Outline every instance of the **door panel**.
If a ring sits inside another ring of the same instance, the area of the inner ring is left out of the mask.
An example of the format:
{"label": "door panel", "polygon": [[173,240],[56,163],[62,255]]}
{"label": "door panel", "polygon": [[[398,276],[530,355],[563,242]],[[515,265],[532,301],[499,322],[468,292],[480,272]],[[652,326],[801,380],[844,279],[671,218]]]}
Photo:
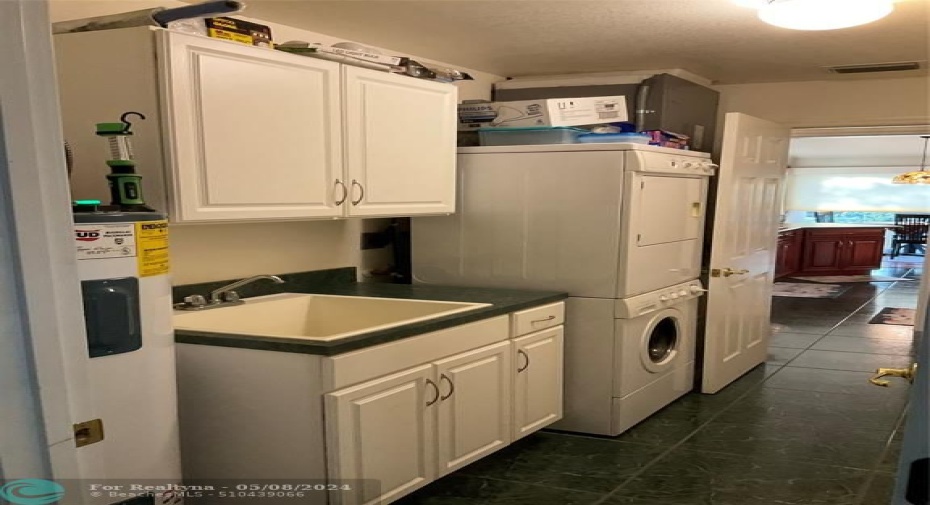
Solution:
{"label": "door panel", "polygon": [[511,437],[511,390],[512,386],[511,343],[506,341],[435,362],[441,395],[438,414],[439,458],[440,476],[449,473],[493,452],[510,443]]}
{"label": "door panel", "polygon": [[341,100],[338,63],[309,59],[303,59],[262,49],[226,43],[196,36],[166,32],[163,42],[165,71],[165,112],[174,191],[177,196],[174,206],[180,221],[270,219],[339,216],[343,212],[334,203],[334,181],[342,172]]}
{"label": "door panel", "polygon": [[514,382],[514,430],[513,439],[516,440],[561,419],[563,410],[562,396],[563,392],[563,327],[546,330],[513,340],[514,346],[513,368],[516,372]]}
{"label": "door panel", "polygon": [[631,218],[635,220],[632,227],[637,235],[637,245],[642,246],[697,239],[703,235],[703,205],[706,183],[705,178],[696,178],[645,176],[634,174],[631,178],[633,192],[631,205],[635,207]]}
{"label": "door panel", "polygon": [[327,458],[331,479],[366,479],[350,492],[338,492],[330,495],[340,503],[355,505],[366,504],[377,504],[400,497],[426,484],[435,477],[435,409],[429,406],[437,400],[432,365],[425,365],[328,394],[325,399]]}
{"label": "door panel", "polygon": [[815,271],[820,270],[829,271],[833,271],[841,269],[844,263],[845,250],[846,242],[843,236],[809,234],[805,243],[804,264],[803,270],[808,271]]}
{"label": "door panel", "polygon": [[345,83],[346,163],[351,191],[349,213],[356,216],[433,214],[454,212],[455,196],[456,117],[457,89],[453,85],[427,81],[356,67],[344,66]]}
{"label": "door panel", "polygon": [[850,234],[848,242],[848,250],[846,259],[845,268],[855,270],[866,270],[880,268],[883,254],[885,235]]}
{"label": "door panel", "polygon": [[783,182],[787,162],[789,131],[786,127],[742,114],[728,113],[725,120],[724,137],[713,226],[710,261],[711,274],[708,285],[702,392],[715,393],[766,359],[770,327],[769,323],[771,287],[773,276]]}

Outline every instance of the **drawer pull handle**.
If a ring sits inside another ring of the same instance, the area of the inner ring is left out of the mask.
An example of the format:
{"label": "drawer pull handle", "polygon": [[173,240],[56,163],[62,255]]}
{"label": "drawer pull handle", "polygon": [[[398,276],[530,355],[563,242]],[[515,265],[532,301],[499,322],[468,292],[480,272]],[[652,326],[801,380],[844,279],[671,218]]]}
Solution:
{"label": "drawer pull handle", "polygon": [[549,317],[541,319],[532,320],[530,324],[535,324],[554,320],[557,317],[554,315],[550,315]]}
{"label": "drawer pull handle", "polygon": [[525,371],[530,365],[530,359],[527,353],[526,353],[522,350],[518,350],[518,355],[523,357],[525,361],[525,365],[517,369],[518,374],[519,373]]}
{"label": "drawer pull handle", "polygon": [[440,393],[439,388],[436,383],[429,379],[426,379],[426,385],[431,386],[434,392],[434,396],[432,400],[427,401],[426,405],[427,407],[431,406],[437,402],[440,398]]}
{"label": "drawer pull handle", "polygon": [[449,389],[448,393],[440,397],[440,401],[444,401],[453,395],[455,388],[454,384],[449,377],[444,374],[441,374],[440,382],[445,381],[449,383]]}

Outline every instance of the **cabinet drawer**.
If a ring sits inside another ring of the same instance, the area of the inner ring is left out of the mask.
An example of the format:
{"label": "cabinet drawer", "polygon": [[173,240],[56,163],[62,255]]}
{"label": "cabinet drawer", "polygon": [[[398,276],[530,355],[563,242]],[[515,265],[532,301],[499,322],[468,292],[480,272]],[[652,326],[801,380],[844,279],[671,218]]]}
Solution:
{"label": "cabinet drawer", "polygon": [[564,324],[564,301],[552,304],[533,308],[513,313],[511,318],[512,330],[512,336],[516,337],[544,329]]}

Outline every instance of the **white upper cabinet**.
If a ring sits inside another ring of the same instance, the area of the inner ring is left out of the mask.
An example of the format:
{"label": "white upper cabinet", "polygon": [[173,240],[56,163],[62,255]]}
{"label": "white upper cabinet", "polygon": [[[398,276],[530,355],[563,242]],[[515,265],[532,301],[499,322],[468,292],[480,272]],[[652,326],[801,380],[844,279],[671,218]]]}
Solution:
{"label": "white upper cabinet", "polygon": [[454,212],[455,198],[456,111],[457,90],[454,86],[361,68],[344,66],[344,97],[347,177],[350,187],[349,216],[406,215],[449,213]]}
{"label": "white upper cabinet", "polygon": [[167,30],[142,27],[55,35],[64,132],[74,152],[76,164],[72,184],[72,198],[108,200],[103,140],[94,134],[94,123],[116,121],[124,111],[139,111],[147,118],[133,123],[135,155],[147,204],[167,212],[174,223],[197,223],[397,216],[454,212],[456,129],[456,86],[344,65],[340,63]]}
{"label": "white upper cabinet", "polygon": [[174,194],[174,209],[179,221],[191,221],[331,217],[343,215],[336,203],[343,192],[336,181],[341,178],[342,164],[340,92],[340,64],[208,39],[203,37],[162,31],[163,49],[165,107],[164,112]]}

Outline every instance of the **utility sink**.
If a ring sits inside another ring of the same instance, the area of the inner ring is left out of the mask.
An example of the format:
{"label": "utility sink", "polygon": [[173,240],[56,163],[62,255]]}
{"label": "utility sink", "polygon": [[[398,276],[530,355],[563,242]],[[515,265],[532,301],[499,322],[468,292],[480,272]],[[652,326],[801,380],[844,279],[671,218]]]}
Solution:
{"label": "utility sink", "polygon": [[173,319],[175,330],[214,332],[256,336],[280,337],[320,341],[332,341],[372,331],[396,327],[478,309],[491,304],[422,300],[288,293],[243,299],[245,304],[195,312],[176,311]]}

